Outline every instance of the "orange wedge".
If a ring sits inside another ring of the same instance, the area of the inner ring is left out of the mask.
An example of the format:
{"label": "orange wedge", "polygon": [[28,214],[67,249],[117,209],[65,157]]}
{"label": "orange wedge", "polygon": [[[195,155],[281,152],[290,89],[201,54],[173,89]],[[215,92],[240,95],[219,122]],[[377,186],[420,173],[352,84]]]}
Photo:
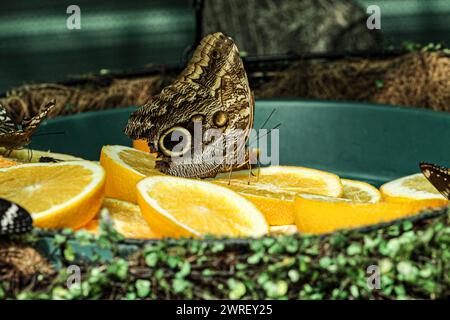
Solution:
{"label": "orange wedge", "polygon": [[56,153],[48,151],[44,151],[31,149],[21,149],[9,151],[3,148],[0,148],[0,155],[6,156],[7,154],[7,159],[20,163],[33,163],[40,162],[40,158],[48,158],[46,159],[52,158],[57,160],[68,161],[79,161],[84,159],[70,155],[66,154]]}
{"label": "orange wedge", "polygon": [[392,201],[399,202],[419,200],[437,200],[448,201],[426,178],[423,174],[419,173],[403,177],[384,184],[380,188],[383,198],[387,201]]}
{"label": "orange wedge", "polygon": [[341,229],[347,229],[382,223],[405,217],[412,216],[427,208],[432,208],[441,207],[446,204],[440,200],[433,200],[402,202],[388,202],[366,203],[355,202],[348,199],[336,198],[308,195],[304,195],[295,199],[295,222],[299,232],[316,234],[332,232]]}
{"label": "orange wedge", "polygon": [[292,235],[298,232],[297,226],[294,224],[295,225],[290,225],[270,226],[269,229],[269,235],[274,236],[288,235]]}
{"label": "orange wedge", "polygon": [[100,164],[105,168],[106,174],[106,182],[105,193],[106,197],[127,201],[137,203],[136,192],[136,184],[145,177],[155,175],[160,175],[161,173],[155,169],[155,156],[151,154],[128,147],[116,145],[102,147],[100,159]]}
{"label": "orange wedge", "polygon": [[380,192],[378,189],[367,183],[355,180],[341,179],[343,186],[343,193],[342,198],[351,200],[355,202],[370,203],[374,203],[379,202],[383,199]]}
{"label": "orange wedge", "polygon": [[102,203],[104,190],[105,174],[103,168],[98,164],[87,161],[76,161],[72,162],[24,164],[0,169],[0,198],[4,198],[18,203],[31,213],[35,225],[44,228],[78,228],[84,225],[96,215]]}
{"label": "orange wedge", "polygon": [[17,162],[10,160],[1,156],[0,157],[0,168],[4,168],[16,165],[18,164]]}
{"label": "orange wedge", "polygon": [[137,139],[139,140],[133,140],[133,148],[149,153],[150,153],[150,150],[147,141],[142,139]]}
{"label": "orange wedge", "polygon": [[296,195],[307,193],[338,197],[343,194],[343,187],[339,177],[334,174],[310,168],[285,166],[274,166],[260,169],[259,175],[256,169],[253,173],[257,176],[249,176],[248,171],[237,172],[232,174],[231,180],[223,174],[221,178],[212,181],[215,183],[228,188],[240,194],[255,204],[258,208],[264,214],[269,225],[287,225],[294,224],[294,218],[293,203]]}
{"label": "orange wedge", "polygon": [[[114,226],[117,231],[127,238],[154,239],[161,237],[156,232],[152,231],[144,218],[142,217],[140,207],[132,203],[115,199],[107,198],[103,202],[102,209],[107,209]],[[99,233],[99,217],[97,216],[82,228],[97,234]]]}
{"label": "orange wedge", "polygon": [[238,237],[244,236],[257,237],[266,234],[268,230],[268,225],[262,213],[250,202],[236,193],[226,188],[204,181],[165,176],[148,177],[137,184],[138,194],[138,203],[145,218],[152,229],[164,236],[173,237],[202,237],[206,235]]}

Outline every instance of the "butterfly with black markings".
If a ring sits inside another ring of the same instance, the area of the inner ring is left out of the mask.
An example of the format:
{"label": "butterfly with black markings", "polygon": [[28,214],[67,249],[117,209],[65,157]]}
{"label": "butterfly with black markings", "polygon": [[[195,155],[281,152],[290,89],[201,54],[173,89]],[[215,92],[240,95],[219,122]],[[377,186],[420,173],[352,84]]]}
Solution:
{"label": "butterfly with black markings", "polygon": [[0,146],[10,151],[21,148],[29,144],[31,140],[31,137],[41,123],[55,106],[55,101],[50,101],[43,106],[38,114],[30,119],[21,121],[23,122],[19,125],[14,123],[7,113],[6,109],[0,104]]}
{"label": "butterfly with black markings", "polygon": [[33,221],[31,216],[27,210],[15,203],[5,199],[0,199],[0,236],[19,234],[25,233],[31,231],[33,227]]}
{"label": "butterfly with black markings", "polygon": [[446,198],[450,200],[450,169],[446,168],[436,165],[428,163],[420,162],[420,168],[425,177],[429,180],[432,185]]}

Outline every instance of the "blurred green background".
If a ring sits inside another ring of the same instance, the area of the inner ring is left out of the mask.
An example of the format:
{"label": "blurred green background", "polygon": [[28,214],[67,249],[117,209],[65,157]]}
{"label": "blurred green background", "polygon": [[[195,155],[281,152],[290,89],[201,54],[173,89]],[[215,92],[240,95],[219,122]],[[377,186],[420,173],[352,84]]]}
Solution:
{"label": "blurred green background", "polygon": [[[195,42],[196,26],[195,14],[191,0],[126,0],[69,1],[61,0],[20,0],[18,1],[0,1],[0,93],[13,87],[27,83],[62,81],[69,76],[92,72],[96,73],[103,69],[119,70],[123,69],[138,68],[150,63],[165,64],[180,64],[183,53]],[[399,45],[404,41],[412,41],[424,44],[432,42],[450,43],[450,0],[357,0],[364,7],[375,3],[381,7],[381,21],[385,47],[391,44]],[[81,7],[81,30],[67,30],[66,25],[66,8],[73,3]]]}

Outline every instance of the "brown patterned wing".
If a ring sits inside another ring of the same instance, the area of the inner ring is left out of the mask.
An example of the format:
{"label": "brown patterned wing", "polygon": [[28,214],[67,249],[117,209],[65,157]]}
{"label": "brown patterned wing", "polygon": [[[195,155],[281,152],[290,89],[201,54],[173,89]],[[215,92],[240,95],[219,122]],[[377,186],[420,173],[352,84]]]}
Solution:
{"label": "brown patterned wing", "polygon": [[1,134],[14,131],[17,130],[17,126],[12,120],[7,113],[6,109],[0,103],[0,134]]}
{"label": "brown patterned wing", "polygon": [[22,129],[26,132],[30,131],[33,132],[38,128],[41,123],[55,107],[55,101],[51,101],[44,105],[46,106],[41,108],[40,113],[28,120],[24,120],[22,123]]}
{"label": "brown patterned wing", "polygon": [[26,133],[22,130],[18,129],[18,130],[12,132],[0,133],[0,147],[3,147],[9,150],[18,149],[19,149],[28,143],[26,137]]}
{"label": "brown patterned wing", "polygon": [[432,185],[445,197],[450,200],[450,169],[446,168],[436,165],[428,163],[424,163],[420,163],[420,168],[425,177],[429,180]]}
{"label": "brown patterned wing", "polygon": [[[132,114],[124,132],[134,139],[144,139],[148,141],[151,150],[158,153],[157,166],[162,172],[173,175],[187,177],[213,177],[219,172],[225,169],[227,160],[245,147],[248,136],[253,124],[253,114],[254,102],[247,78],[239,52],[232,39],[227,37],[221,33],[215,33],[205,37],[196,49],[190,62],[174,83],[163,89],[162,92]],[[174,149],[170,138],[175,133],[183,133],[183,139],[191,144],[181,150],[187,154],[189,152],[195,159],[194,163],[177,163],[173,162]],[[224,161],[220,163],[212,163],[208,161],[217,149],[223,148],[223,143],[227,138],[237,142],[234,154],[226,154]],[[201,127],[201,138],[202,150],[200,157],[194,147],[199,135],[194,135],[194,129],[196,125]],[[209,136],[210,128],[222,133],[222,138],[214,140]],[[201,156],[204,161],[198,161]]]}
{"label": "brown patterned wing", "polygon": [[0,146],[10,150],[15,149],[21,148],[30,143],[31,136],[39,126],[43,120],[47,117],[48,113],[55,107],[55,102],[51,101],[44,106],[41,110],[39,114],[28,120],[24,120],[21,125],[21,129],[16,127],[12,130],[5,132],[0,132]]}

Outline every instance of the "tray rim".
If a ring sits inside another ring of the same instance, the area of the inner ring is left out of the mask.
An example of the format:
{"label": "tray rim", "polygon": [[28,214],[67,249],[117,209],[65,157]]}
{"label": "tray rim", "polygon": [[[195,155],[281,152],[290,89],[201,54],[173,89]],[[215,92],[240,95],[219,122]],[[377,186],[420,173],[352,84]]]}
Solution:
{"label": "tray rim", "polygon": [[[450,112],[439,111],[414,107],[383,104],[377,104],[368,102],[342,101],[335,100],[303,99],[279,98],[280,99],[267,98],[263,99],[255,99],[255,108],[257,108],[258,104],[277,103],[281,103],[290,107],[294,106],[299,108],[306,107],[316,107],[321,108],[328,107],[335,108],[350,107],[371,110],[382,110],[386,112],[396,112],[414,114],[422,114],[439,118],[447,118],[450,122]],[[141,106],[133,105],[108,109],[87,111],[73,114],[61,115],[51,119],[47,119],[45,123],[51,122],[56,123],[65,121],[69,118],[84,118],[101,113],[105,115],[111,115],[126,112],[130,112],[135,110]]]}

